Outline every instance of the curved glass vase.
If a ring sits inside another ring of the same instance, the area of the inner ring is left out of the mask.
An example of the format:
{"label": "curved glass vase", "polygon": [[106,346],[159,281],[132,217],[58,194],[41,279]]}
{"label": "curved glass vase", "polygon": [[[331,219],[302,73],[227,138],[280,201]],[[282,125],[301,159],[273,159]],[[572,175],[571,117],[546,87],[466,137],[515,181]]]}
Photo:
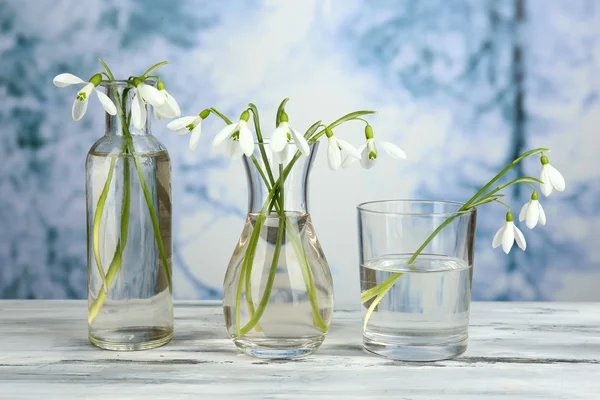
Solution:
{"label": "curved glass vase", "polygon": [[166,148],[151,134],[148,111],[150,107],[146,106],[147,117],[144,129],[134,129],[130,115],[133,87],[122,81],[103,82],[109,97],[119,103],[117,116],[106,115],[106,134],[93,145],[88,154],[86,164],[88,255],[88,338],[95,346],[111,350],[139,350],[157,347],[169,342],[173,335],[173,299],[171,287],[171,225],[170,160]]}
{"label": "curved glass vase", "polygon": [[[333,289],[331,273],[315,232],[308,209],[308,177],[319,144],[312,145],[310,155],[306,158],[296,156],[294,143],[289,144],[282,164],[274,163],[267,145],[258,143],[253,158],[243,157],[248,180],[249,200],[247,219],[242,234],[231,259],[225,278],[223,303],[226,326],[236,346],[247,354],[262,358],[292,358],[306,355],[317,349],[324,339],[330,324],[333,308]],[[283,177],[283,186],[279,177]]]}

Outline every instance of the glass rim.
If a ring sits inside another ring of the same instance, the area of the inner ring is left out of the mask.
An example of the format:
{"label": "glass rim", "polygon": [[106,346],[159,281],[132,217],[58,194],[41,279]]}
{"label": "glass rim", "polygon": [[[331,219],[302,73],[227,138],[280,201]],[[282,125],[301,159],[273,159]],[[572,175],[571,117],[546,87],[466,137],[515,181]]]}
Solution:
{"label": "glass rim", "polygon": [[366,207],[373,205],[387,203],[396,203],[407,204],[411,203],[426,204],[439,204],[448,205],[463,206],[465,203],[455,201],[443,200],[413,199],[387,199],[385,200],[378,200],[363,202],[356,206],[357,210],[362,213],[378,214],[383,215],[412,216],[440,216],[463,215],[474,213],[476,211],[476,207],[461,211],[457,209],[456,211],[432,212],[413,212],[391,211],[385,211],[370,209]]}
{"label": "glass rim", "polygon": [[[263,138],[263,140],[262,141],[258,141],[255,137],[254,142],[255,145],[259,145],[261,144],[266,145],[270,144],[270,138]],[[295,145],[295,141],[292,139],[291,139],[287,141],[287,145]],[[309,143],[309,147],[311,147],[319,144],[319,140],[315,142]]]}
{"label": "glass rim", "polygon": [[[108,80],[104,79],[106,80],[102,80],[98,86],[105,87],[105,88],[112,87],[122,87],[124,88],[129,87],[133,88],[134,86],[127,80],[122,80],[117,79],[113,80]],[[150,79],[146,79],[142,82],[148,85],[156,87],[157,84],[155,80]]]}

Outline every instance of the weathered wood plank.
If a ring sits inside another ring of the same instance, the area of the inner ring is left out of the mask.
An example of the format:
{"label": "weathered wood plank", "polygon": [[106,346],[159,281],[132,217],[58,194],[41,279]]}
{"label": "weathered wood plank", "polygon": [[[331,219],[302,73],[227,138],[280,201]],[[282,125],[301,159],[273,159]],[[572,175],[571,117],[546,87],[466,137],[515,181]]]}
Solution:
{"label": "weathered wood plank", "polygon": [[238,354],[228,337],[219,305],[214,303],[181,302],[176,305],[176,336],[166,347],[140,352],[113,352],[97,349],[87,342],[86,303],[77,301],[0,301],[0,398],[93,398],[115,397],[132,399],[201,397],[207,399],[238,397],[264,399],[366,399],[388,398],[399,399],[488,399],[503,398],[526,399],[600,399],[600,304],[574,303],[474,303],[471,320],[469,351],[456,360],[432,363],[400,363],[373,356],[361,350],[360,313],[353,311],[336,311],[331,333],[317,354],[295,361],[263,361]]}

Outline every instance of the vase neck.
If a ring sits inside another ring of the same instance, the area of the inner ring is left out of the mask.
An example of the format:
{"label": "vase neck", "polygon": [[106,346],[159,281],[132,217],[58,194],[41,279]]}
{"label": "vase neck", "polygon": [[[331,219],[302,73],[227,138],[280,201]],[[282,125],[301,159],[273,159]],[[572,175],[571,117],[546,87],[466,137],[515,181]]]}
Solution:
{"label": "vase neck", "polygon": [[[125,81],[105,81],[100,85],[104,87],[106,95],[115,103],[118,112],[115,116],[106,113],[106,135],[111,136],[122,136],[127,132],[131,135],[151,135],[150,122],[151,106],[145,102],[143,111],[146,113],[145,123],[141,129],[136,129],[131,118],[131,112],[134,95],[137,93],[135,87]],[[120,104],[116,104],[118,100]]]}
{"label": "vase neck", "polygon": [[[308,195],[308,181],[313,162],[318,148],[318,142],[310,146],[310,153],[307,157],[301,156],[294,163],[288,174],[284,172],[283,209],[284,213],[309,214]],[[248,213],[260,213],[265,203],[270,197],[270,192],[258,168],[250,157],[243,156],[244,164],[247,175],[248,187]],[[270,169],[274,182],[278,182],[280,175],[280,169],[279,164],[273,161],[273,156],[268,143],[264,143],[264,148],[267,159],[267,164]],[[254,155],[264,175],[269,182],[269,186],[273,186],[269,177],[269,173],[265,165],[265,161],[260,150],[260,144],[256,144]],[[283,165],[283,170],[293,160],[297,149],[293,143],[288,143]],[[276,204],[272,210],[274,214],[281,205],[281,199],[277,197]]]}

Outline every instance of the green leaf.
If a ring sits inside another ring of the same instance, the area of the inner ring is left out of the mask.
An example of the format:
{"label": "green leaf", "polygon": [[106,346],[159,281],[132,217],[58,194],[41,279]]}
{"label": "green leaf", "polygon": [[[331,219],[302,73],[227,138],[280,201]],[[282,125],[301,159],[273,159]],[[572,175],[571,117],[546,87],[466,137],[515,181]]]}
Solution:
{"label": "green leaf", "polygon": [[258,141],[262,143],[263,141],[262,133],[260,127],[260,123],[258,110],[256,106],[252,103],[248,103],[248,108],[252,111],[254,123]]}
{"label": "green leaf", "polygon": [[214,114],[218,116],[228,125],[232,124],[232,121],[223,114],[214,108],[210,108],[210,111],[214,113]]}
{"label": "green leaf", "polygon": [[105,62],[101,59],[99,59],[99,61],[103,68],[105,72],[105,74],[108,78],[110,80],[115,80],[113,75],[110,69]]}
{"label": "green leaf", "polygon": [[321,126],[322,120],[319,120],[309,127],[304,136],[307,140],[315,133],[317,129]]}
{"label": "green leaf", "polygon": [[158,63],[149,68],[142,76],[142,79],[144,79],[148,77],[148,75],[152,73],[153,71],[162,66],[168,64],[168,61],[162,61]]}
{"label": "green leaf", "polygon": [[277,127],[279,123],[281,113],[282,113],[284,109],[286,104],[289,100],[289,98],[285,98],[281,103],[279,107],[278,108],[276,116],[276,122],[275,126]]}

